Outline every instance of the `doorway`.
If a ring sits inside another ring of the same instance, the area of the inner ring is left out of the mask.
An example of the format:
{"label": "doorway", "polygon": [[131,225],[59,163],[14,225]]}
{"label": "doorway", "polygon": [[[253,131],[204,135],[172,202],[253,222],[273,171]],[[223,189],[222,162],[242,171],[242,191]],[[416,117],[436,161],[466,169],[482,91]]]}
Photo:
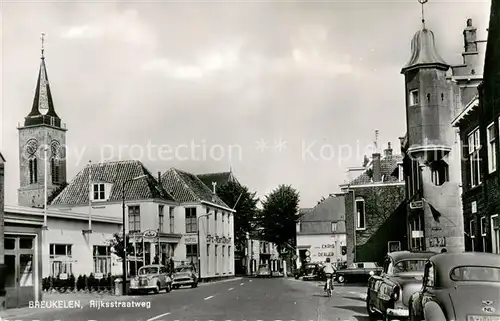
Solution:
{"label": "doorway", "polygon": [[35,299],[35,286],[34,259],[35,237],[27,235],[23,236],[14,236],[6,235],[4,239],[5,250],[6,278],[6,308],[14,308],[26,306]]}

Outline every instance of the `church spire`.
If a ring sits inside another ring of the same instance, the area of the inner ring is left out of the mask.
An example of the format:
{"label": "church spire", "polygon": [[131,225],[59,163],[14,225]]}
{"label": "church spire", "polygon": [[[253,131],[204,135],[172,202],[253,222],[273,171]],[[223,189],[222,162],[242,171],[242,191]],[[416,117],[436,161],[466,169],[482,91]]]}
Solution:
{"label": "church spire", "polygon": [[25,126],[45,124],[60,127],[61,123],[60,119],[55,110],[47,74],[45,59],[45,49],[44,45],[45,39],[45,34],[41,33],[41,58],[39,72],[31,111],[25,120]]}

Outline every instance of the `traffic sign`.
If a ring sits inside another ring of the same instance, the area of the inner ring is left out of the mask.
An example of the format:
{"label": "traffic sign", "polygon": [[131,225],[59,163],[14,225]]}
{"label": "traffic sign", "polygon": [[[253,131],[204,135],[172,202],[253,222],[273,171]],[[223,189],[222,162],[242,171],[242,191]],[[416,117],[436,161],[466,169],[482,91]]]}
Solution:
{"label": "traffic sign", "polygon": [[305,253],[306,256],[309,257],[310,257],[311,254],[309,250],[308,249]]}
{"label": "traffic sign", "polygon": [[307,258],[306,256],[306,262],[310,262],[311,260],[312,259],[308,256]]}

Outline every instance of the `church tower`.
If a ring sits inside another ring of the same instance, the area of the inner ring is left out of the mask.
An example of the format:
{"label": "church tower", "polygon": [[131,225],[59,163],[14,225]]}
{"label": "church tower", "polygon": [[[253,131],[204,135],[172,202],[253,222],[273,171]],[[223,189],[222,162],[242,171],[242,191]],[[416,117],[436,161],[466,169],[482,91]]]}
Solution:
{"label": "church tower", "polygon": [[32,108],[29,114],[25,117],[24,124],[18,127],[19,135],[20,188],[18,190],[18,204],[22,206],[43,207],[45,199],[45,179],[47,179],[47,196],[66,181],[66,134],[67,130],[55,110],[47,74],[43,44],[44,40],[42,35],[41,60]]}
{"label": "church tower", "polygon": [[439,252],[444,248],[451,252],[459,252],[464,250],[463,223],[460,186],[461,180],[460,146],[456,144],[456,132],[451,123],[456,114],[458,100],[455,94],[456,88],[449,76],[450,66],[440,55],[436,47],[434,33],[426,27],[423,15],[423,5],[428,1],[418,0],[422,5],[422,28],[414,34],[411,44],[411,57],[401,71],[405,79],[407,130],[407,138],[405,152],[409,162],[405,167],[409,205],[409,236],[411,249],[426,250]]}

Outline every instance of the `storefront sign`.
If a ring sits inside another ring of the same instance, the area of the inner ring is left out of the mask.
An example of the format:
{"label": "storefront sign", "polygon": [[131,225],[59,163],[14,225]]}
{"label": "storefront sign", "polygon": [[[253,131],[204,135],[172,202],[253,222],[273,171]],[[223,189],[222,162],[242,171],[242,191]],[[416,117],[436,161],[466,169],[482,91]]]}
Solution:
{"label": "storefront sign", "polygon": [[196,244],[198,243],[198,239],[196,235],[184,235],[184,243],[187,244]]}
{"label": "storefront sign", "polygon": [[68,278],[68,274],[64,273],[62,273],[59,275],[59,279],[62,280],[67,280]]}
{"label": "storefront sign", "polygon": [[318,255],[318,257],[333,257],[335,255],[334,252],[319,252]]}
{"label": "storefront sign", "polygon": [[231,243],[231,237],[225,238],[227,237],[223,237],[207,235],[206,240],[207,243],[227,244]]}
{"label": "storefront sign", "polygon": [[429,247],[446,247],[446,237],[432,237],[430,238],[429,239]]}
{"label": "storefront sign", "polygon": [[95,273],[94,278],[99,280],[103,278],[103,273]]}
{"label": "storefront sign", "polygon": [[148,230],[144,232],[143,235],[145,237],[157,237],[157,232],[153,230]]}
{"label": "storefront sign", "polygon": [[335,248],[335,244],[322,244],[321,247],[322,249],[326,249]]}

